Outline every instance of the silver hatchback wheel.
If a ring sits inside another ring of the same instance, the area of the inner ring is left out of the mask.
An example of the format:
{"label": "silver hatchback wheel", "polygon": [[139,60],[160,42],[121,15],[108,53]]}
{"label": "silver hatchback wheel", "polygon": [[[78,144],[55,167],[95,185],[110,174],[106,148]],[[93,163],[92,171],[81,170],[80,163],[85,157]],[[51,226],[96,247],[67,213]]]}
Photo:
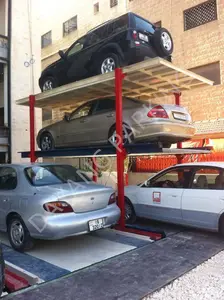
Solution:
{"label": "silver hatchback wheel", "polygon": [[115,70],[116,64],[115,59],[111,57],[109,57],[105,59],[104,60],[101,65],[101,74],[106,74],[104,73],[113,72],[111,71]]}
{"label": "silver hatchback wheel", "polygon": [[10,236],[13,243],[17,246],[21,246],[24,242],[24,229],[22,223],[18,220],[16,220],[12,222],[10,229]]}
{"label": "silver hatchback wheel", "polygon": [[172,41],[170,36],[167,32],[163,32],[161,36],[162,41],[163,45],[164,48],[168,51],[170,51],[172,48]]}

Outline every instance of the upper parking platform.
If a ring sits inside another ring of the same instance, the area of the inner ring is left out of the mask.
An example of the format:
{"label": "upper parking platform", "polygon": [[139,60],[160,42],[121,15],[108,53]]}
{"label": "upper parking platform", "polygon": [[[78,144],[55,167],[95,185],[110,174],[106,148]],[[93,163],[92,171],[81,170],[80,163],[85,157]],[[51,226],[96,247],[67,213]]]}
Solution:
{"label": "upper parking platform", "polygon": [[[141,100],[151,99],[179,92],[186,91],[205,86],[213,85],[213,82],[203,77],[185,69],[177,67],[173,64],[161,58],[154,58],[123,68],[123,71],[126,75],[123,82],[123,95]],[[35,107],[44,108],[55,108],[69,105],[73,108],[82,103],[92,99],[111,96],[115,96],[115,72],[105,74],[96,76],[68,84],[36,95]],[[15,101],[19,105],[29,106],[29,97]]]}

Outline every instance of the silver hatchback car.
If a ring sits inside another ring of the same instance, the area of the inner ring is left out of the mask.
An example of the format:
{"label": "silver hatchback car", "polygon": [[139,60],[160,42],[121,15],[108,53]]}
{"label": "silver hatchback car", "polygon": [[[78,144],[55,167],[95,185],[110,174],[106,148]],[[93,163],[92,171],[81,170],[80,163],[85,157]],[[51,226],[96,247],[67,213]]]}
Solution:
{"label": "silver hatchback car", "polygon": [[11,164],[11,165],[0,165],[0,230],[8,232],[9,240],[13,248],[19,251],[24,251],[32,248],[34,239],[61,239],[70,236],[84,234],[100,229],[110,227],[118,222],[120,215],[120,210],[116,203],[116,196],[112,188],[93,183],[85,174],[80,172],[71,165],[49,164]]}
{"label": "silver hatchback car", "polygon": [[[60,147],[65,147],[94,145],[104,144],[109,142],[116,143],[116,133],[115,126],[116,122],[115,109],[115,100],[113,97],[105,99],[95,99],[84,104],[71,113],[66,113],[63,120],[48,126],[40,130],[37,137],[37,143],[40,149],[45,151]],[[123,98],[123,115],[124,143],[141,142],[161,142],[164,147],[170,147],[172,143],[180,142],[192,138],[195,132],[190,115],[184,107],[173,105],[158,105],[154,103],[140,101],[130,98]]]}

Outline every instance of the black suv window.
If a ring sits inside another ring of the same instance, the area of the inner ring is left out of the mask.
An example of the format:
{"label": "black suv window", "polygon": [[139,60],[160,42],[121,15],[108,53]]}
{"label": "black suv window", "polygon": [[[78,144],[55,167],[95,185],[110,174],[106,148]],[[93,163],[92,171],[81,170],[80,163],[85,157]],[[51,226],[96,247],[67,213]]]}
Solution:
{"label": "black suv window", "polygon": [[115,110],[115,100],[111,99],[101,99],[103,100],[98,100],[98,104],[97,104],[95,109],[94,114],[103,113],[107,111],[110,111]]}
{"label": "black suv window", "polygon": [[145,20],[139,17],[135,16],[134,15],[135,22],[135,26],[137,30],[146,31],[153,34],[155,31],[154,26]]}
{"label": "black suv window", "polygon": [[86,37],[84,37],[80,39],[67,51],[67,56],[70,56],[78,52],[84,48],[84,45],[86,41]]}
{"label": "black suv window", "polygon": [[107,23],[99,28],[95,30],[94,29],[94,34],[98,36],[101,40],[102,39],[106,38],[111,35],[122,31],[128,28],[128,14],[124,15],[112,22]]}
{"label": "black suv window", "polygon": [[1,167],[0,170],[0,190],[12,190],[16,188],[17,184],[17,174],[14,168],[10,167]]}

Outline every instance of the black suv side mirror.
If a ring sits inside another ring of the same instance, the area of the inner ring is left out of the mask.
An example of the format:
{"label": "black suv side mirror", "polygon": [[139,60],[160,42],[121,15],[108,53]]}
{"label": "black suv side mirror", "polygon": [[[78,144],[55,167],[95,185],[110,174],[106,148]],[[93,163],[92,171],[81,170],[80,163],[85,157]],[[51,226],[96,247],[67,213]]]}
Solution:
{"label": "black suv side mirror", "polygon": [[60,49],[58,53],[59,55],[62,59],[66,59],[64,58],[66,57],[64,52],[61,50]]}
{"label": "black suv side mirror", "polygon": [[66,112],[64,115],[64,120],[68,122],[70,121],[70,114]]}

